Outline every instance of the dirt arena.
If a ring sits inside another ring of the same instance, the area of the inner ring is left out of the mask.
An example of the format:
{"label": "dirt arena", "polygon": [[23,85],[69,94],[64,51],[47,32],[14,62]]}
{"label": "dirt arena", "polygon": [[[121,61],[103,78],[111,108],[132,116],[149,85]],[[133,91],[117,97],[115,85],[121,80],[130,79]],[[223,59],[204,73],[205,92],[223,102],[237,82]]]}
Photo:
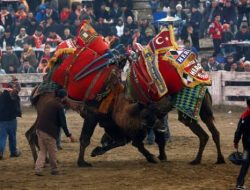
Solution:
{"label": "dirt arena", "polygon": [[[187,163],[195,157],[198,146],[198,140],[191,132],[188,128],[178,122],[176,113],[174,112],[169,115],[169,124],[172,135],[171,140],[167,145],[168,162],[156,164],[147,163],[143,156],[133,147],[129,145],[113,150],[101,156],[94,158],[89,156],[92,149],[99,143],[100,137],[104,132],[98,127],[91,142],[91,146],[87,150],[87,160],[93,164],[93,168],[78,168],[76,164],[78,153],[79,143],[69,143],[67,139],[63,136],[63,150],[58,152],[59,164],[61,175],[51,177],[48,166],[45,170],[46,175],[42,177],[34,176],[34,166],[30,151],[27,142],[24,137],[25,131],[30,127],[36,116],[34,110],[26,109],[23,114],[23,118],[19,119],[18,136],[18,145],[22,152],[21,158],[9,158],[9,154],[8,149],[5,155],[5,160],[0,161],[0,190],[18,189],[19,190],[35,190],[39,189],[68,190],[78,189],[89,190],[187,190],[227,190],[234,189],[236,177],[240,168],[233,165],[227,161],[227,164],[221,165],[215,165],[216,157],[216,151],[211,137],[205,150],[202,164],[197,166],[192,166]],[[216,125],[221,133],[222,145],[223,152],[226,158],[233,149],[233,136],[241,109],[234,109],[227,108],[215,110]],[[82,123],[81,118],[74,112],[67,113],[68,125],[73,135],[79,139]],[[157,155],[157,146],[147,146],[153,153]],[[246,183],[250,183],[249,179]]]}

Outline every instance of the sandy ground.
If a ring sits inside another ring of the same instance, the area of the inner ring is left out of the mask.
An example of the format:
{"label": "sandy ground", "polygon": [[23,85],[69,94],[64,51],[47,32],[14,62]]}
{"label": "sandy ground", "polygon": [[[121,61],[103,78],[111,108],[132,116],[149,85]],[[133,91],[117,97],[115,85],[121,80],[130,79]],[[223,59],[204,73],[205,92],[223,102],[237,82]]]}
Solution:
{"label": "sandy ground", "polygon": [[[34,175],[34,166],[29,148],[24,136],[25,131],[30,127],[36,116],[34,111],[30,110],[24,110],[23,118],[19,119],[18,136],[18,145],[22,152],[22,156],[18,158],[9,158],[9,153],[6,149],[5,156],[5,160],[0,161],[0,190],[16,189],[21,190],[39,189],[68,190],[74,189],[95,190],[194,190],[227,190],[234,189],[235,180],[239,170],[239,167],[233,165],[227,161],[227,164],[221,165],[215,165],[216,157],[216,151],[211,137],[205,150],[202,164],[197,166],[192,166],[187,163],[195,157],[198,146],[198,140],[188,128],[178,122],[176,113],[174,112],[169,115],[169,122],[172,135],[171,140],[167,145],[168,162],[156,164],[147,163],[143,156],[138,153],[136,149],[130,145],[115,149],[101,156],[94,158],[90,158],[90,152],[95,146],[99,144],[100,137],[103,133],[102,128],[97,128],[91,142],[91,146],[87,149],[87,160],[93,164],[93,168],[78,168],[76,164],[78,153],[79,143],[69,143],[67,138],[63,137],[63,150],[58,152],[59,164],[61,175],[55,176],[51,176],[49,172],[49,167],[44,168],[46,175],[42,177],[38,177]],[[221,133],[222,147],[226,159],[233,150],[232,141],[234,132],[241,110],[233,111],[230,115],[229,108],[215,111],[216,121],[216,125]],[[82,120],[76,113],[70,112],[67,115],[69,127],[76,138],[80,135]],[[157,155],[157,146],[147,146],[153,153]]]}

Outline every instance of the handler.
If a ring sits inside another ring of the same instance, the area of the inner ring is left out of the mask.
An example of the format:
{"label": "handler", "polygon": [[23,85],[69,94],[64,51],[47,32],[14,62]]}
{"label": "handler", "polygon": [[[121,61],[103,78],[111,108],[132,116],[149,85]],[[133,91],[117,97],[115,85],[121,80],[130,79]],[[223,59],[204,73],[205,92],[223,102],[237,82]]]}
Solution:
{"label": "handler", "polygon": [[59,137],[60,127],[62,128],[66,136],[70,138],[71,142],[75,141],[73,137],[69,132],[67,128],[66,120],[64,112],[64,105],[67,103],[66,98],[67,93],[63,90],[59,90],[55,92],[56,98],[49,101],[45,103],[44,108],[40,111],[39,116],[37,120],[37,131],[38,141],[40,149],[36,163],[35,170],[35,174],[39,176],[43,176],[42,170],[44,166],[47,152],[49,156],[49,160],[51,168],[51,175],[58,175],[56,154],[57,148],[56,143],[56,139]]}
{"label": "handler", "polygon": [[239,121],[237,129],[235,133],[234,140],[234,146],[237,150],[238,148],[238,144],[242,136],[242,141],[244,150],[243,157],[243,161],[239,175],[237,179],[236,190],[243,190],[247,189],[244,185],[244,183],[245,177],[248,171],[250,163],[250,154],[249,156],[250,150],[250,99],[249,99],[245,102],[247,102],[247,108],[242,114]]}
{"label": "handler", "polygon": [[10,156],[11,157],[19,157],[22,153],[17,149],[16,145],[17,143],[16,139],[17,123],[17,117],[21,117],[20,99],[18,95],[18,94],[21,89],[17,79],[13,75],[12,80],[12,81],[4,86],[0,83],[0,160],[2,160],[6,144],[7,136],[9,140]]}

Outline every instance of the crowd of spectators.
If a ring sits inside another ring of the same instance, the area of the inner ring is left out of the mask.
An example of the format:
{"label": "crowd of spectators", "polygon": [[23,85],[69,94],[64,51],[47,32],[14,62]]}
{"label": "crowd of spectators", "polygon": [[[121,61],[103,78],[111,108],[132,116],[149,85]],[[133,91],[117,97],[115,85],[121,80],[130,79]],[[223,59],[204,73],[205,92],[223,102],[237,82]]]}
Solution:
{"label": "crowd of spectators", "polygon": [[[32,73],[37,72],[42,73],[46,72],[48,61],[57,45],[64,40],[72,38],[76,35],[78,27],[83,19],[89,19],[92,24],[99,34],[103,35],[109,43],[115,45],[119,43],[129,46],[136,42],[146,45],[159,30],[159,23],[154,22],[154,17],[157,13],[162,12],[181,19],[176,25],[176,38],[183,43],[184,47],[193,51],[198,55],[200,50],[199,42],[201,38],[207,37],[213,40],[214,48],[213,56],[201,59],[206,70],[228,70],[245,71],[244,62],[250,60],[248,53],[248,47],[237,47],[236,49],[229,46],[221,49],[221,44],[229,42],[233,40],[242,41],[250,41],[250,35],[249,29],[250,19],[250,0],[220,0],[203,1],[197,0],[182,1],[174,0],[150,0],[149,3],[152,12],[151,16],[141,17],[138,21],[138,15],[133,10],[133,0],[96,0],[79,3],[75,3],[70,6],[65,3],[64,6],[59,6],[58,0],[45,0],[44,4],[39,1],[21,0],[16,3],[2,3],[0,13],[0,46],[2,50],[0,53],[0,68],[1,72],[12,73]],[[228,56],[233,58],[233,66],[228,69]],[[214,67],[211,62],[213,58],[216,62]]]}

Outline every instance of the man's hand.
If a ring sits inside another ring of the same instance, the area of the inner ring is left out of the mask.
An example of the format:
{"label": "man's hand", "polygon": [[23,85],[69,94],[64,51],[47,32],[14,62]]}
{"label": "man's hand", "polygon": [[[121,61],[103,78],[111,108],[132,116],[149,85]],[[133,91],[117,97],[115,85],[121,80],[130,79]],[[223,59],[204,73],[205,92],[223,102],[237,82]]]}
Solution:
{"label": "man's hand", "polygon": [[69,138],[71,142],[76,142],[75,138],[74,138],[72,134]]}
{"label": "man's hand", "polygon": [[234,143],[234,148],[237,149],[238,149],[238,143]]}

